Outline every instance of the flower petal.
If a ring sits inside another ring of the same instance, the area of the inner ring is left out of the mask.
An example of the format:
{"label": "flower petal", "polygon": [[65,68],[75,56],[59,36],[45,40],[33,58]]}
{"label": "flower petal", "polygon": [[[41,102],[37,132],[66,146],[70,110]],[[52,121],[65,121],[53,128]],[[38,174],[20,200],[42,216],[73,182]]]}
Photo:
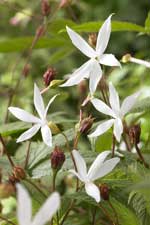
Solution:
{"label": "flower petal", "polygon": [[55,99],[59,94],[57,94],[51,98],[45,110],[44,114],[44,118],[46,118],[47,113],[50,106]]}
{"label": "flower petal", "polygon": [[30,197],[28,193],[23,186],[18,183],[16,186],[17,188],[17,215],[18,221],[20,225],[31,225],[32,209],[32,207]]}
{"label": "flower petal", "polygon": [[85,182],[85,179],[83,180],[79,173],[78,173],[74,170],[73,171],[72,169],[68,171],[70,172],[74,175],[80,180],[83,182]]}
{"label": "flower petal", "polygon": [[60,197],[58,193],[56,192],[54,192],[45,202],[38,212],[35,216],[32,223],[30,224],[33,225],[43,225],[47,223],[47,222],[51,220],[54,215],[59,208],[60,204]]}
{"label": "flower petal", "polygon": [[52,134],[50,128],[49,129],[48,125],[45,125],[41,127],[41,130],[42,138],[44,142],[47,146],[52,147]]}
{"label": "flower petal", "polygon": [[90,46],[82,37],[70,28],[66,26],[67,32],[73,44],[84,54],[90,58],[92,58],[96,56],[95,50],[91,47]]}
{"label": "flower petal", "polygon": [[120,107],[119,96],[116,90],[111,82],[109,84],[109,91],[110,95],[109,100],[111,106],[113,110],[116,114],[119,114],[120,110]]}
{"label": "flower petal", "polygon": [[129,96],[125,98],[121,106],[121,112],[123,116],[130,111],[132,107],[133,107],[137,100],[137,99],[141,93],[141,91],[139,91],[135,93],[134,94]]}
{"label": "flower petal", "polygon": [[29,129],[22,134],[21,134],[17,140],[17,143],[22,142],[31,138],[37,133],[41,126],[40,124],[36,124],[34,125]]}
{"label": "flower petal", "polygon": [[90,183],[86,183],[85,186],[86,193],[90,196],[96,200],[96,202],[100,202],[100,192],[98,188],[95,184],[88,182]]}
{"label": "flower petal", "polygon": [[72,86],[77,84],[79,83],[86,78],[90,78],[89,77],[91,66],[91,60],[89,60],[80,67],[76,70],[75,71],[71,76],[64,84],[60,85],[60,87]]}
{"label": "flower petal", "polygon": [[114,119],[111,119],[107,121],[102,123],[99,125],[97,127],[95,131],[89,135],[87,136],[92,137],[96,137],[101,135],[107,131],[112,125],[114,123]]}
{"label": "flower petal", "polygon": [[95,174],[98,172],[96,171],[100,169],[99,168],[102,164],[106,158],[110,153],[112,151],[105,151],[101,153],[96,157],[96,158],[90,168],[88,172],[88,176],[89,180],[92,180],[93,182],[93,177],[95,177]]}
{"label": "flower petal", "polygon": [[119,119],[115,119],[114,124],[114,131],[113,132],[118,142],[120,142],[121,136],[123,132],[123,125],[121,119],[117,118]]}
{"label": "flower petal", "polygon": [[24,110],[21,109],[16,107],[9,107],[8,110],[17,118],[22,121],[30,123],[39,123],[42,121],[37,117],[36,117],[29,113]]}
{"label": "flower petal", "polygon": [[104,65],[111,66],[117,66],[121,67],[121,65],[119,61],[117,60],[113,54],[105,54],[101,55],[99,59],[99,63]]}
{"label": "flower petal", "polygon": [[105,21],[101,27],[98,34],[96,48],[96,53],[97,51],[98,55],[102,55],[102,54],[105,50],[108,44],[109,38],[110,38],[111,28],[111,19],[112,15],[110,15]]}
{"label": "flower petal", "polygon": [[90,73],[90,78],[89,85],[90,93],[93,94],[96,90],[98,83],[100,80],[102,76],[102,71],[100,66],[98,62],[96,61],[98,60],[93,60],[93,62],[91,66],[92,67]]}
{"label": "flower petal", "polygon": [[92,98],[94,99],[91,99],[91,101],[94,107],[100,112],[113,117],[115,118],[116,116],[111,108],[102,101],[96,98]]}
{"label": "flower petal", "polygon": [[44,107],[44,103],[39,89],[35,83],[34,86],[34,104],[37,111],[41,119],[43,119],[44,115],[45,108]]}
{"label": "flower petal", "polygon": [[104,163],[99,165],[99,166],[97,165],[95,172],[94,174],[93,172],[92,180],[90,181],[93,181],[98,179],[106,175],[111,172],[116,165],[117,165],[120,160],[118,157],[114,157],[116,158],[113,158],[104,162]]}
{"label": "flower petal", "polygon": [[77,150],[73,150],[72,153],[76,164],[77,170],[79,175],[83,181],[86,181],[87,177],[87,169],[86,164],[84,159]]}

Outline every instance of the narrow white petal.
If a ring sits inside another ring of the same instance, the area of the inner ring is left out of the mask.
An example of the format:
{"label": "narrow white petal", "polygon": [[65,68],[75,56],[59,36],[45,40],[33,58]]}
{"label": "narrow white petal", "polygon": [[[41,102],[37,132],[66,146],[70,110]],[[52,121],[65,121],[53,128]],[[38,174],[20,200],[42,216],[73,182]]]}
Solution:
{"label": "narrow white petal", "polygon": [[96,98],[93,98],[91,101],[94,107],[100,112],[113,117],[115,118],[116,117],[112,109],[102,101]]}
{"label": "narrow white petal", "polygon": [[84,159],[77,150],[73,150],[72,152],[76,165],[79,176],[83,179],[81,180],[85,180],[87,177],[87,169],[86,164]]}
{"label": "narrow white petal", "polygon": [[56,192],[54,192],[45,202],[38,212],[35,216],[32,223],[30,224],[33,225],[44,225],[49,221],[50,221],[58,209],[59,209],[60,205],[60,197],[58,193]]}
{"label": "narrow white petal", "polygon": [[17,118],[22,121],[30,123],[40,123],[40,119],[37,117],[36,117],[29,113],[24,110],[21,109],[16,107],[9,107],[8,110]]}
{"label": "narrow white petal", "polygon": [[141,92],[140,90],[139,92],[137,92],[132,95],[125,98],[121,106],[121,112],[123,116],[130,111],[136,102],[138,97],[139,97],[139,96]]}
{"label": "narrow white petal", "polygon": [[32,209],[32,207],[30,197],[28,193],[23,186],[18,183],[16,186],[17,188],[17,216],[19,224],[20,225],[31,225]]}
{"label": "narrow white petal", "polygon": [[116,165],[117,165],[120,160],[118,157],[114,157],[116,158],[113,158],[104,162],[104,163],[98,166],[98,164],[96,170],[95,168],[95,173],[93,173],[92,180],[93,181],[98,179],[106,175],[111,172]]}
{"label": "narrow white petal", "polygon": [[111,107],[116,114],[118,114],[120,111],[120,107],[119,96],[117,92],[112,83],[109,83],[109,94],[110,92],[109,100]]}
{"label": "narrow white petal", "polygon": [[99,125],[97,127],[95,131],[89,135],[87,136],[92,137],[96,137],[101,135],[107,131],[113,124],[114,123],[114,119],[111,119],[107,121],[102,123]]}
{"label": "narrow white petal", "polygon": [[44,103],[39,89],[35,83],[34,85],[34,104],[37,111],[41,119],[42,118],[43,120],[45,108],[44,107]]}
{"label": "narrow white petal", "polygon": [[78,84],[83,80],[86,78],[89,78],[89,76],[91,68],[91,60],[89,60],[80,67],[76,70],[75,71],[71,76],[64,84],[60,85],[60,87],[72,86]]}
{"label": "narrow white petal", "polygon": [[91,47],[90,46],[82,37],[70,28],[66,26],[67,32],[73,44],[84,54],[90,58],[95,57],[96,54],[94,49]]}
{"label": "narrow white petal", "polygon": [[46,145],[50,147],[52,146],[52,134],[50,128],[49,129],[48,125],[45,125],[41,127],[41,132],[43,140]]}
{"label": "narrow white petal", "polygon": [[104,52],[108,44],[109,38],[110,38],[111,28],[111,19],[112,15],[110,15],[105,21],[100,29],[98,34],[96,48],[96,52],[100,55]]}
{"label": "narrow white petal", "polygon": [[21,134],[17,140],[17,143],[27,140],[31,138],[37,133],[41,126],[40,124],[36,124],[34,125],[29,129],[22,134]]}
{"label": "narrow white petal", "polygon": [[57,94],[51,98],[45,110],[44,114],[44,118],[46,118],[47,113],[50,106],[55,99],[59,94]]}
{"label": "narrow white petal", "polygon": [[100,202],[100,192],[98,188],[95,184],[91,183],[86,183],[85,186],[86,193],[90,196],[95,199],[96,202]]}
{"label": "narrow white petal", "polygon": [[74,175],[80,180],[83,182],[85,182],[85,179],[82,178],[79,173],[78,173],[74,170],[73,171],[72,169],[68,171],[70,172]]}
{"label": "narrow white petal", "polygon": [[89,85],[90,93],[93,94],[94,94],[94,93],[96,90],[98,84],[102,76],[102,71],[100,66],[98,62],[96,61],[98,60],[93,60],[93,62],[91,66],[90,77]]}
{"label": "narrow white petal", "polygon": [[104,65],[111,66],[117,66],[121,67],[121,65],[119,61],[117,60],[113,54],[104,54],[100,56],[99,59],[99,63]]}
{"label": "narrow white petal", "polygon": [[119,119],[115,119],[114,124],[114,131],[113,132],[118,142],[120,142],[121,136],[123,132],[123,125],[121,119],[117,118]]}
{"label": "narrow white petal", "polygon": [[89,180],[93,180],[93,177],[95,177],[95,173],[97,173],[97,171],[102,164],[106,158],[110,153],[112,151],[105,151],[101,153],[100,153],[96,158],[90,168],[88,172],[88,176]]}

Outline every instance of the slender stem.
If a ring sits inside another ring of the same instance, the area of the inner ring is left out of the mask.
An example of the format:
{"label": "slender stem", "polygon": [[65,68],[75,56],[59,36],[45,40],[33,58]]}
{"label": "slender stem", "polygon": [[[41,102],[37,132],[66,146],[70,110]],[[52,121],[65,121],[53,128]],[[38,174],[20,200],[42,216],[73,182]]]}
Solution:
{"label": "slender stem", "polygon": [[116,219],[116,223],[119,225],[119,222],[117,213],[115,209],[110,200],[108,200],[108,203],[115,215]]}
{"label": "slender stem", "polygon": [[92,221],[91,225],[95,225],[96,220],[95,222],[96,218],[96,206],[92,215]]}
{"label": "slender stem", "polygon": [[112,137],[112,159],[114,157],[115,149],[116,139],[114,135]]}
{"label": "slender stem", "polygon": [[25,162],[24,169],[26,169],[28,165],[29,158],[30,152],[31,140],[29,140],[27,146],[27,152]]}
{"label": "slender stem", "polygon": [[0,219],[5,221],[10,224],[15,225],[17,225],[15,223],[0,215]]}
{"label": "slender stem", "polygon": [[74,147],[72,148],[77,149],[78,141],[79,143],[80,133],[77,132],[77,133],[74,140]]}
{"label": "slender stem", "polygon": [[123,137],[126,147],[129,152],[131,152],[131,148],[130,143],[129,143],[126,135],[123,135]]}
{"label": "slender stem", "polygon": [[[52,191],[54,192],[56,189],[56,180],[57,172],[59,171],[53,170],[53,174],[52,183]],[[59,216],[57,211],[56,215],[57,225],[59,225]],[[53,225],[53,217],[51,220],[51,225]]]}
{"label": "slender stem", "polygon": [[72,209],[75,202],[75,200],[72,200],[68,208],[63,217],[62,222],[61,220],[60,225],[64,225],[63,224],[65,221],[68,215]]}
{"label": "slender stem", "polygon": [[0,140],[3,146],[3,150],[7,157],[12,167],[12,169],[15,165],[9,154],[7,150],[6,145],[0,133]]}
{"label": "slender stem", "polygon": [[98,207],[102,210],[105,215],[113,225],[115,225],[114,221],[112,220],[108,212],[103,206],[99,204]]}
{"label": "slender stem", "polygon": [[26,179],[26,181],[39,191],[43,196],[45,198],[47,198],[47,195],[34,183],[30,180],[28,179]]}
{"label": "slender stem", "polygon": [[141,160],[146,168],[149,168],[149,166],[145,160],[142,154],[141,153],[137,143],[135,143],[135,147],[138,155]]}

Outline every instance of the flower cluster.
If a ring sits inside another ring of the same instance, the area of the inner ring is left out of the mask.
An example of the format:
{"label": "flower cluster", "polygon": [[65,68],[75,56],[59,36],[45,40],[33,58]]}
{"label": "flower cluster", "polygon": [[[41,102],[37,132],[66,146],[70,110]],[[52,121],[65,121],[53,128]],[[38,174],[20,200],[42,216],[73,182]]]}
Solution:
{"label": "flower cluster", "polygon": [[[108,66],[117,66],[121,67],[120,63],[113,54],[104,54],[109,41],[111,30],[111,14],[106,20],[98,32],[97,41],[95,44],[95,49],[88,44],[80,35],[67,26],[67,32],[73,44],[85,55],[90,59],[72,73],[71,77],[63,84],[59,86],[64,87],[76,85],[85,79],[89,79],[89,84],[90,100],[95,109],[104,114],[111,117],[111,118],[99,125],[94,132],[89,135],[89,137],[96,137],[101,135],[113,126],[113,133],[117,141],[120,142],[124,127],[123,124],[125,115],[129,112],[136,102],[140,92],[135,93],[124,100],[121,106],[118,94],[112,83],[109,83],[109,98],[107,103],[93,96],[97,88],[98,84],[102,77],[102,69],[100,64]],[[96,180],[104,176],[113,170],[114,167],[118,164],[120,159],[116,157],[106,160],[107,157],[111,151],[105,151],[99,154],[91,166],[88,172],[87,171],[86,163],[84,159],[77,150],[73,150],[72,155],[75,165],[75,170],[70,170],[85,186],[86,193],[98,202],[101,200],[100,191],[94,182]],[[37,117],[29,113],[22,109],[15,107],[9,107],[9,111],[18,119],[32,124],[32,127],[23,133],[17,140],[18,143],[32,138],[40,129],[42,136],[43,142],[50,147],[52,146],[52,132],[50,128],[49,123],[47,120],[47,115],[49,107],[57,96],[56,94],[49,102],[46,108],[44,107],[44,103],[39,89],[35,83],[34,88],[34,105],[39,117]],[[34,218],[32,223],[31,220],[31,205],[29,197],[26,191],[19,185],[17,186],[18,194],[18,219],[21,225],[30,225],[43,224],[47,222],[57,210],[59,205],[59,199],[58,194],[54,194],[49,198],[36,216]],[[84,132],[90,129],[94,119],[89,118],[87,122],[85,119],[82,128]],[[58,160],[55,155],[53,157],[55,162]],[[91,119],[91,124],[86,124]],[[79,133],[84,133],[81,129]],[[51,211],[47,210],[51,207]],[[62,161],[64,162],[65,156],[64,157]]]}

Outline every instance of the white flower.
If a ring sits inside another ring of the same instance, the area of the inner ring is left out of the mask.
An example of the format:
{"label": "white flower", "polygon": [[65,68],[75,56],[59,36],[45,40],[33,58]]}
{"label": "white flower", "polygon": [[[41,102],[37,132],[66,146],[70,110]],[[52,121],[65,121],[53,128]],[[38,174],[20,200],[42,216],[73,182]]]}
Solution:
{"label": "white flower", "polygon": [[70,172],[74,174],[76,176],[83,182],[85,183],[85,189],[87,194],[96,200],[96,202],[100,202],[100,192],[98,188],[93,182],[94,181],[104,176],[113,170],[114,167],[116,166],[120,159],[116,157],[108,160],[104,161],[110,152],[111,151],[105,151],[99,154],[89,169],[88,173],[85,161],[78,151],[77,150],[73,150],[72,152],[74,157],[77,168],[78,173],[74,170],[70,170]]}
{"label": "white flower", "polygon": [[110,94],[109,99],[110,107],[107,105],[102,101],[96,98],[93,98],[91,101],[94,107],[100,112],[110,116],[114,118],[112,119],[110,119],[105,122],[100,124],[93,133],[88,136],[91,137],[95,137],[99,136],[108,130],[113,125],[114,125],[114,129],[113,133],[119,143],[123,132],[123,126],[122,119],[124,118],[125,114],[129,112],[134,105],[136,101],[138,96],[139,96],[140,92],[137,92],[132,95],[125,98],[120,108],[120,105],[119,98],[118,94],[115,89],[111,82],[110,84],[109,82],[109,92]]}
{"label": "white flower", "polygon": [[58,209],[60,205],[60,197],[58,193],[56,192],[53,193],[45,202],[33,219],[32,218],[32,206],[29,194],[28,193],[22,185],[18,184],[17,185],[17,216],[19,224],[20,225],[43,225],[45,224],[52,219],[53,215],[55,214]]}
{"label": "white flower", "polygon": [[90,59],[74,72],[73,73],[70,79],[69,79],[60,87],[71,86],[75,85],[79,83],[84,79],[89,77],[89,88],[92,95],[95,91],[100,80],[102,76],[102,72],[100,64],[111,66],[121,66],[119,62],[115,57],[114,55],[110,54],[104,54],[104,52],[108,44],[109,38],[110,38],[111,28],[111,14],[104,23],[99,31],[97,39],[96,49],[94,49],[78,34],[74,31],[68,27],[66,27],[67,31],[68,34],[73,44],[85,55],[90,58]]}
{"label": "white flower", "polygon": [[44,103],[39,89],[35,83],[34,85],[34,105],[39,115],[39,118],[27,112],[26,111],[16,107],[10,107],[8,108],[11,113],[17,118],[22,121],[29,123],[33,123],[34,125],[20,136],[17,140],[17,143],[20,142],[30,139],[32,137],[41,129],[41,132],[43,140],[46,145],[50,147],[52,146],[52,134],[47,122],[46,118],[49,107],[56,97],[57,95],[54,96],[49,102],[46,108],[44,107]]}

